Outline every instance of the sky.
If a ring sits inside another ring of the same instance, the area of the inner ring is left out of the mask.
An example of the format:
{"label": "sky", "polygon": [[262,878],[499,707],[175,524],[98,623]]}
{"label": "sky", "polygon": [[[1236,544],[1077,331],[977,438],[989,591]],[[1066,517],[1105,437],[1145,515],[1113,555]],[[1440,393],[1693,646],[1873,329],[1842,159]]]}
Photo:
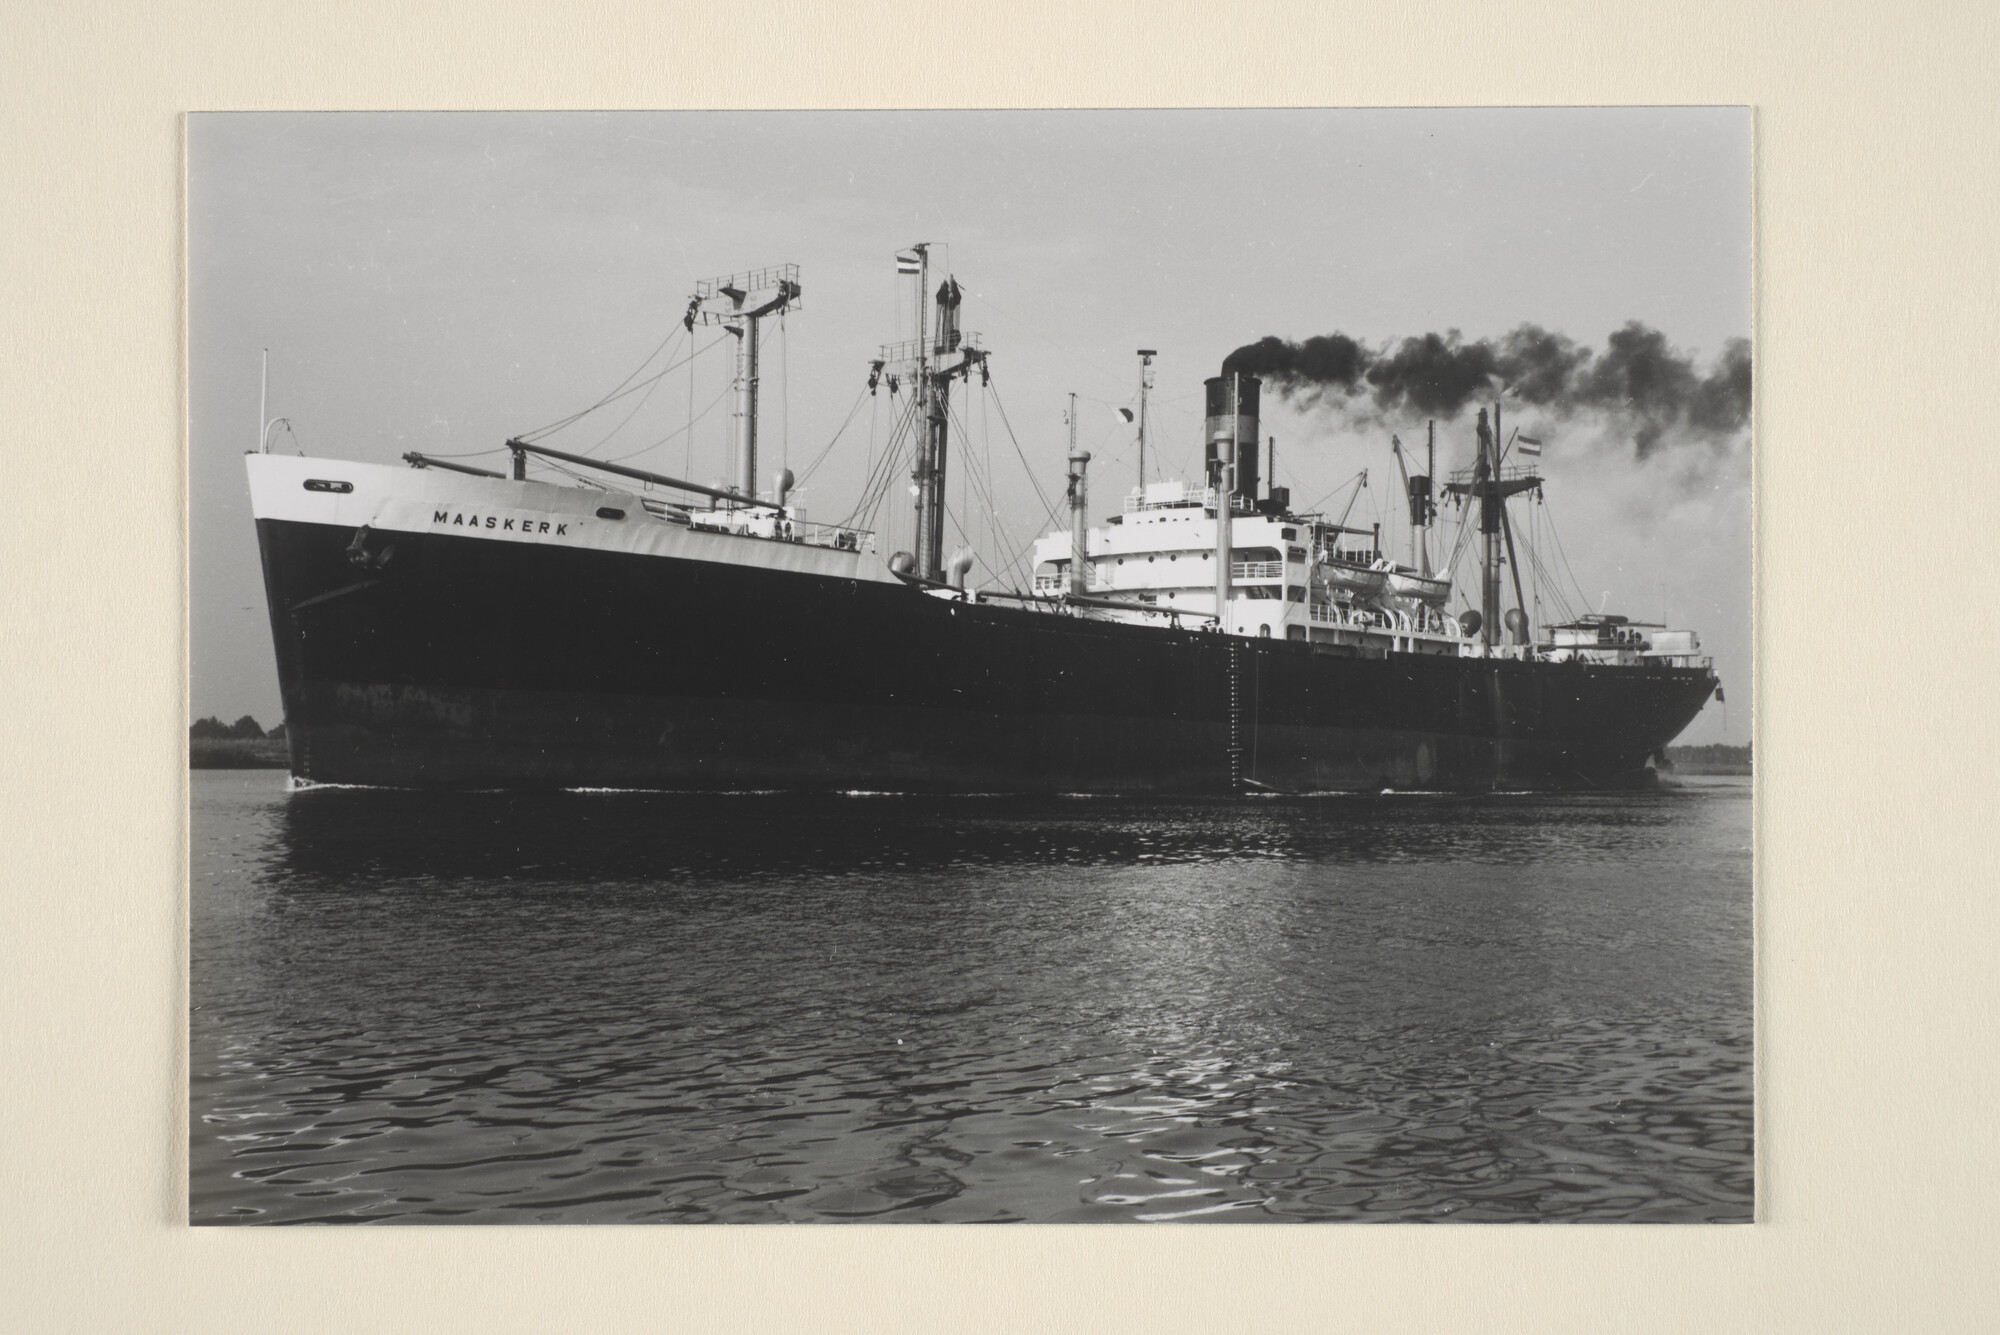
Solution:
{"label": "sky", "polygon": [[[698,280],[771,264],[797,263],[804,297],[764,341],[760,473],[792,467],[811,518],[837,521],[853,510],[902,400],[865,391],[878,345],[910,335],[910,280],[897,278],[895,252],[921,240],[963,287],[962,321],[991,351],[992,391],[959,392],[961,460],[947,491],[956,531],[996,571],[1049,523],[1042,498],[1062,493],[1071,392],[1099,523],[1136,479],[1135,431],[1114,410],[1137,403],[1140,347],[1157,349],[1148,474],[1199,476],[1202,383],[1238,345],[1341,331],[1373,347],[1432,332],[1493,339],[1529,322],[1596,349],[1631,320],[1658,330],[1702,371],[1751,330],[1751,117],[1745,108],[1481,110],[761,113],[211,113],[190,117],[188,139],[190,629],[193,715],[280,717],[276,674],[241,455],[258,444],[260,356],[268,348],[273,449],[390,464],[412,449],[502,468],[501,442],[591,406],[636,370],[692,360],[547,439],[550,444],[708,483],[728,476],[730,351],[714,330],[690,341],[679,321]],[[1750,439],[1674,436],[1641,457],[1626,422],[1587,414],[1556,419],[1521,406],[1508,422],[1545,440],[1544,550],[1559,542],[1566,602],[1697,629],[1735,703],[1711,703],[1680,741],[1745,743],[1750,736],[1751,612]],[[1263,424],[1295,502],[1343,508],[1365,468],[1349,523],[1381,522],[1401,551],[1402,508],[1387,434],[1420,442],[1426,423],[1266,395]],[[910,545],[907,482],[898,480],[873,518],[885,551]],[[1470,414],[1437,422],[1441,468],[1466,461],[1473,440]]]}

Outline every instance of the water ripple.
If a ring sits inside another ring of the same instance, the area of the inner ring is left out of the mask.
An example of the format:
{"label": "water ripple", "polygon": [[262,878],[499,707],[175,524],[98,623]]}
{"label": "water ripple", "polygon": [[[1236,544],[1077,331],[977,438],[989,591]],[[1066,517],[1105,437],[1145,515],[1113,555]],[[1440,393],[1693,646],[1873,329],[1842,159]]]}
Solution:
{"label": "water ripple", "polygon": [[1748,786],[1721,783],[1674,793],[1558,798],[1275,799],[1254,804],[739,797],[620,793],[439,795],[320,789],[291,793],[267,774],[206,771],[195,775],[191,1220],[209,1223],[507,1222],[1747,1220],[1753,1195]]}

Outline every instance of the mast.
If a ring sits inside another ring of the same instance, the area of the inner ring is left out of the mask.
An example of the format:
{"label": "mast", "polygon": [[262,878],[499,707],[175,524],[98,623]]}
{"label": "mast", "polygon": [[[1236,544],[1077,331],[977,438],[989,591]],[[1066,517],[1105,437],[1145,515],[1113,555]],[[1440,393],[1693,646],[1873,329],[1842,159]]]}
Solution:
{"label": "mast", "polygon": [[1418,568],[1421,530],[1424,519],[1422,498],[1418,485],[1408,472],[1400,445],[1399,437],[1392,434],[1392,452],[1396,460],[1409,506],[1410,531],[1409,540],[1409,563],[1412,569]]}
{"label": "mast", "polygon": [[1157,354],[1155,350],[1141,349],[1136,352],[1141,359],[1140,395],[1138,421],[1138,484],[1142,500],[1146,483],[1146,453],[1148,418],[1148,392],[1153,383],[1152,360]]}
{"label": "mast", "polygon": [[268,348],[262,351],[262,367],[260,380],[259,439],[259,453],[268,453],[268,434],[269,426],[267,414],[268,384]]}
{"label": "mast", "polygon": [[1068,424],[1069,430],[1069,500],[1071,516],[1070,592],[1078,598],[1088,593],[1087,530],[1088,523],[1086,471],[1091,455],[1077,445],[1076,393],[1069,394]]}
{"label": "mast", "polygon": [[737,447],[733,489],[747,496],[755,496],[758,413],[759,355],[758,319],[753,316],[728,331],[738,339],[738,371],[734,385],[737,428]]}
{"label": "mast", "polygon": [[1407,501],[1410,528],[1409,547],[1409,566],[1427,578],[1431,573],[1426,532],[1435,511],[1433,498],[1435,449],[1435,419],[1430,422],[1426,473],[1412,475],[1408,470],[1398,436],[1392,435],[1392,444]]}
{"label": "mast", "polygon": [[1508,563],[1522,624],[1514,636],[1514,643],[1521,645],[1528,644],[1531,625],[1528,618],[1510,521],[1503,500],[1501,516]]}
{"label": "mast", "polygon": [[916,395],[913,411],[922,423],[911,474],[915,495],[915,573],[924,579],[942,582],[944,575],[944,506],[949,416],[949,385],[954,378],[968,379],[974,366],[984,367],[985,352],[978,347],[978,335],[962,333],[958,319],[963,290],[950,275],[935,291],[936,327],[931,326],[927,303],[929,242],[910,247],[914,257],[898,256],[899,274],[915,274],[918,282],[917,339],[884,346],[876,370],[886,367],[915,377]]}
{"label": "mast", "polygon": [[[1435,419],[1430,419],[1428,425],[1428,436],[1426,470],[1427,485],[1426,494],[1425,525],[1426,529],[1435,513],[1435,504],[1429,498],[1436,474],[1435,465]],[[1427,533],[1420,549],[1422,558],[1420,573],[1427,577],[1432,573],[1428,553]]]}
{"label": "mast", "polygon": [[[928,527],[918,554],[928,579],[942,578],[944,561],[945,480],[948,443],[950,371],[933,369],[926,379],[930,390],[928,405],[928,464],[931,481],[926,512]],[[963,296],[955,278],[948,277],[936,292],[937,324],[930,357],[933,367],[943,366],[945,357],[959,350],[958,308]]]}
{"label": "mast", "polygon": [[1218,630],[1227,631],[1227,610],[1232,590],[1232,570],[1231,510],[1236,481],[1240,411],[1240,373],[1232,373],[1230,379],[1229,420],[1231,424],[1230,446],[1218,472],[1216,494],[1216,621]]}
{"label": "mast", "polygon": [[1501,499],[1498,483],[1497,451],[1486,408],[1478,412],[1476,427],[1480,457],[1475,472],[1475,488],[1481,503],[1480,529],[1482,536],[1481,583],[1481,643],[1490,650],[1496,644],[1495,629],[1499,604],[1498,572]]}
{"label": "mast", "polygon": [[[1507,497],[1540,487],[1542,479],[1531,470],[1509,480],[1501,477],[1502,454],[1496,429],[1502,417],[1499,403],[1494,404],[1493,427],[1489,426],[1486,408],[1479,409],[1477,424],[1479,454],[1473,470],[1457,472],[1445,489],[1451,494],[1478,499],[1481,506],[1482,566],[1480,619],[1482,644],[1490,650],[1501,638],[1496,624],[1501,608],[1500,579],[1500,545],[1504,537],[1508,547],[1508,560],[1514,559],[1510,525],[1506,512]],[[1524,624],[1527,616],[1517,565],[1512,579]]]}
{"label": "mast", "polygon": [[1496,442],[1496,489],[1501,493],[1501,524],[1506,550],[1506,558],[1522,625],[1510,636],[1516,645],[1528,644],[1530,629],[1509,515],[1505,503],[1508,492],[1498,487],[1499,461],[1504,460],[1504,452],[1497,443],[1502,439],[1498,429],[1501,407],[1497,400],[1495,404]]}
{"label": "mast", "polygon": [[[756,499],[759,360],[759,323],[763,317],[794,308],[801,294],[797,265],[784,264],[699,282],[684,321],[690,330],[697,321],[705,325],[720,325],[738,341],[733,417],[735,425],[734,465],[729,490],[732,497]],[[730,509],[741,503],[731,499]]]}
{"label": "mast", "polygon": [[918,443],[912,477],[915,488],[914,511],[916,573],[923,578],[936,578],[932,568],[939,555],[930,543],[931,514],[942,488],[936,484],[932,461],[933,435],[929,342],[926,304],[928,291],[928,243],[917,243],[912,247],[919,262],[915,294],[917,414],[923,423],[923,434]]}

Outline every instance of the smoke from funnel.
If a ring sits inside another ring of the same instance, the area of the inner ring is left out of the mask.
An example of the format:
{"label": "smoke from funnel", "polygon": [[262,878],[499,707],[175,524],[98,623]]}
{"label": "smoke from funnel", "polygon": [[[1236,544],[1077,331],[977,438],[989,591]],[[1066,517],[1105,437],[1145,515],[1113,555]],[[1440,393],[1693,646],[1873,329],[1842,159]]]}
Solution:
{"label": "smoke from funnel", "polygon": [[1595,353],[1566,336],[1528,323],[1497,339],[1466,340],[1455,330],[1403,338],[1372,348],[1340,332],[1294,342],[1270,336],[1235,350],[1221,370],[1261,376],[1289,401],[1338,408],[1370,406],[1379,413],[1450,419],[1507,387],[1513,400],[1564,416],[1593,410],[1628,424],[1638,456],[1646,457],[1671,433],[1721,441],[1740,433],[1750,419],[1752,383],[1749,341],[1731,340],[1706,375],[1658,331],[1634,320],[1610,335],[1603,351]]}

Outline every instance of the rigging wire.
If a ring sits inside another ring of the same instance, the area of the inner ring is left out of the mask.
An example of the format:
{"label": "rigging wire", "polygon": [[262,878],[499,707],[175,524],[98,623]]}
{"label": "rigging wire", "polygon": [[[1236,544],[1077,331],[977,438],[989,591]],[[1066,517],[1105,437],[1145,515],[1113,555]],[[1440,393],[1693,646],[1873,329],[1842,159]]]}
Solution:
{"label": "rigging wire", "polygon": [[[471,458],[502,453],[508,449],[504,445],[491,447],[479,450],[448,453],[430,450],[422,451],[427,458],[439,459]],[[276,420],[281,423],[284,418]]]}
{"label": "rigging wire", "polygon": [[1535,548],[1525,534],[1516,533],[1520,544],[1527,552],[1531,566],[1536,576],[1536,593],[1538,605],[1545,592],[1564,623],[1576,620],[1574,611],[1557,586],[1552,574],[1547,568]]}
{"label": "rigging wire", "polygon": [[[672,362],[657,373],[635,384],[633,380],[667,349],[677,336],[678,330],[670,332],[645,360],[613,390],[591,406],[548,424],[520,434],[518,438],[525,441],[534,441],[561,430],[595,411],[642,389],[646,392],[630,413],[597,442],[581,452],[591,453],[605,445],[625,427],[643,408],[666,375],[684,364],[689,366],[692,385],[692,362],[701,350],[691,353],[683,362]],[[447,453],[426,450],[427,457],[443,459],[480,457],[506,452],[507,447],[503,445],[479,450]]]}
{"label": "rigging wire", "polygon": [[671,329],[661,342],[618,386],[590,406],[557,421],[521,434],[519,438],[526,440],[533,439],[566,426],[630,392],[629,385],[668,348],[682,328],[678,325]]}
{"label": "rigging wire", "polygon": [[1444,572],[1451,582],[1454,590],[1459,592],[1461,599],[1470,605],[1470,601],[1459,587],[1457,576],[1457,567],[1468,545],[1471,530],[1469,525],[1472,509],[1470,502],[1459,506],[1459,516],[1450,556],[1444,566]]}
{"label": "rigging wire", "polygon": [[1104,374],[1111,383],[1123,383],[1127,373],[1111,370],[1102,363],[1082,353],[1078,348],[1059,343],[1049,337],[1040,326],[1022,320],[997,305],[983,293],[967,293],[971,298],[1013,324],[1026,331],[1027,335],[1062,355],[1068,361],[1086,364]]}
{"label": "rigging wire", "polygon": [[525,441],[538,440],[563,429],[594,411],[656,382],[715,345],[712,341],[708,346],[691,353],[684,361],[671,363],[652,376],[622,389],[593,405],[558,422],[531,432],[523,433],[519,438]]}
{"label": "rigging wire", "polygon": [[660,376],[653,378],[651,383],[630,412],[614,427],[594,445],[582,452],[592,453],[608,444],[610,440],[623,430],[644,407],[664,380],[666,374],[664,370]]}
{"label": "rigging wire", "polygon": [[[885,466],[850,514],[837,526],[881,533],[891,543],[900,529],[896,509],[881,518],[877,528],[878,518],[889,489],[895,478],[901,471],[902,457],[898,449],[884,455]],[[903,438],[899,432],[892,442],[892,446]]]}
{"label": "rigging wire", "polygon": [[[964,453],[964,472],[983,502],[993,548],[997,551],[1007,551],[1012,545],[1005,535],[994,494],[989,469],[985,477],[979,472],[974,453],[968,448]],[[1012,570],[1016,579],[1026,582],[1021,559],[1032,546],[1034,540],[1031,536],[1027,544],[1012,552],[1004,566],[996,566],[984,556],[979,558],[995,576],[1003,576]],[[948,409],[959,427],[962,438],[970,440],[969,428],[955,409]],[[977,545],[961,526],[961,536],[978,556]]]}
{"label": "rigging wire", "polygon": [[918,411],[918,399],[913,395],[892,428],[882,453],[864,481],[861,496],[854,509],[836,526],[846,528],[858,527],[872,531],[874,516],[904,457],[900,446],[907,436]]}
{"label": "rigging wire", "polygon": [[1545,514],[1545,520],[1559,556],[1583,607],[1588,609],[1590,605],[1589,597],[1582,589],[1579,581],[1575,577],[1562,544],[1552,515]]}
{"label": "rigging wire", "polygon": [[[971,514],[972,508],[968,496],[972,472],[969,457],[958,468],[961,495],[960,500],[961,511]],[[962,544],[976,551],[977,545],[972,535],[961,529],[960,536]],[[943,401],[948,418],[953,421],[959,421],[959,417],[947,396]],[[960,420],[959,439],[969,445],[969,434]],[[966,449],[962,452],[969,456],[970,451]]]}
{"label": "rigging wire", "polygon": [[828,443],[810,463],[806,465],[798,477],[796,486],[803,487],[830,453],[842,435],[858,413],[861,403],[868,396],[865,388],[858,395],[846,418]]}
{"label": "rigging wire", "polygon": [[[990,558],[984,555],[960,518],[945,506],[946,517],[958,531],[961,540],[977,560],[993,578],[1012,578],[1015,582],[1012,591],[1019,592],[1027,581],[1021,559],[1034,541],[1031,537],[1028,545],[1011,555],[1005,564],[996,566]],[[984,503],[989,524],[998,524],[997,509],[993,503],[989,480],[982,478],[973,465],[972,451],[966,450],[967,465],[965,471],[973,489]],[[1004,541],[996,535],[992,543],[996,549],[1005,550]],[[969,437],[969,433],[961,421],[961,431]]]}
{"label": "rigging wire", "polygon": [[[1530,505],[1528,509],[1526,523],[1518,528],[1516,534],[1517,544],[1526,554],[1526,569],[1530,576],[1532,591],[1532,610],[1529,614],[1531,629],[1544,624],[1545,587],[1549,582],[1538,551],[1539,535],[1536,513],[1540,507]],[[1550,590],[1552,597],[1547,601],[1555,601],[1560,608],[1561,599]]]}
{"label": "rigging wire", "polygon": [[688,425],[676,428],[660,439],[627,454],[615,457],[604,462],[617,462],[636,457],[666,444],[691,429],[692,425],[699,423],[729,394],[732,386],[727,385],[697,414],[693,415]]}
{"label": "rigging wire", "polygon": [[[699,355],[698,350],[690,354],[687,360],[689,379],[687,402],[687,411],[684,473],[692,473],[693,438],[695,387],[695,357]],[[695,338],[690,330],[691,342]]]}
{"label": "rigging wire", "polygon": [[993,405],[999,413],[1005,429],[1032,487],[1041,503],[1052,526],[1058,528],[1062,527],[1062,522],[1057,516],[1055,508],[1042,490],[1033,469],[1029,464],[1014,432],[1004,406],[989,378],[985,385],[988,394],[992,397]]}
{"label": "rigging wire", "polygon": [[[1156,429],[1149,433],[1148,444],[1152,450],[1159,451],[1161,460],[1165,461],[1165,451],[1173,450],[1172,467],[1157,474],[1162,478],[1174,475],[1184,478],[1192,476],[1197,472],[1192,456],[1194,444],[1199,443],[1200,431],[1198,426],[1186,432],[1169,432]],[[1152,409],[1164,408],[1198,424],[1205,418],[1172,405],[1172,401],[1155,396],[1148,400]],[[1197,396],[1184,394],[1183,399]]]}
{"label": "rigging wire", "polygon": [[[1365,478],[1368,469],[1362,469],[1337,484],[1309,505],[1301,508],[1297,513],[1306,514],[1318,513],[1318,507],[1342,489]],[[1350,499],[1349,510],[1353,504]],[[1357,498],[1359,493],[1357,488]]]}
{"label": "rigging wire", "polygon": [[869,397],[870,405],[870,422],[868,443],[865,458],[864,477],[872,473],[879,430],[879,398],[871,393]]}
{"label": "rigging wire", "polygon": [[[980,398],[981,410],[981,466],[988,481],[988,492],[990,497],[994,489],[992,484],[990,416],[986,397],[983,393]],[[996,549],[1004,544],[1004,536],[998,527],[997,506],[995,512],[996,530],[991,534],[993,545]]]}

